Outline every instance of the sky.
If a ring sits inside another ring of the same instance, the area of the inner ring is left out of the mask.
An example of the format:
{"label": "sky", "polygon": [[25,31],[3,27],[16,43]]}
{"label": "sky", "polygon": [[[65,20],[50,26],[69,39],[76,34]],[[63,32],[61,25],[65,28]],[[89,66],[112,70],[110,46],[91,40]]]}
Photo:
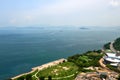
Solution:
{"label": "sky", "polygon": [[72,26],[120,26],[120,0],[0,0],[0,27],[13,26],[20,26],[18,27],[27,26],[42,25],[61,26],[69,25]]}

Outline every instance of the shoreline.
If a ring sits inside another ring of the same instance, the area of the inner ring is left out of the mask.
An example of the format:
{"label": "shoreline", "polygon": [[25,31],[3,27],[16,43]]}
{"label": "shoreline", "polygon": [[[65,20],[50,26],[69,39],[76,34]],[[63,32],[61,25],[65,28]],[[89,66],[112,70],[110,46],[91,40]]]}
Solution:
{"label": "shoreline", "polygon": [[[14,80],[22,76],[30,74],[35,72],[36,70],[38,74],[39,72],[40,71],[49,67],[54,66],[67,61],[67,59],[63,58],[62,58],[51,62],[49,62],[40,66],[34,67],[31,69],[33,70],[27,73],[24,73],[17,76],[11,78],[11,80]],[[100,64],[102,68],[103,68],[108,71],[110,71],[110,69],[106,67],[107,66],[103,64],[103,60],[104,61],[102,57],[99,61]],[[111,42],[110,46],[109,46],[112,51],[115,52],[116,52],[113,46],[113,43],[115,42]],[[37,79],[39,77],[36,77],[36,74],[34,75]],[[100,50],[104,52],[104,48],[103,50]]]}
{"label": "shoreline", "polygon": [[50,62],[47,63],[36,67],[31,68],[31,71],[26,73],[21,74],[11,78],[9,79],[14,80],[22,76],[30,74],[38,70],[39,71],[49,67],[54,66],[56,65],[67,61],[67,59],[63,58]]}

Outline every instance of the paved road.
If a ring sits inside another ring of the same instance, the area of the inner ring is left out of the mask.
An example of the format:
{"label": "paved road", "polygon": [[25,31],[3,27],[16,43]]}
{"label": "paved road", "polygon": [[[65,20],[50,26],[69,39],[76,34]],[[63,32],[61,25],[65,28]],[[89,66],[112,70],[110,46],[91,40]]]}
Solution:
{"label": "paved road", "polygon": [[113,45],[114,41],[112,41],[110,45],[110,48],[112,52],[116,53],[117,52],[114,48]]}

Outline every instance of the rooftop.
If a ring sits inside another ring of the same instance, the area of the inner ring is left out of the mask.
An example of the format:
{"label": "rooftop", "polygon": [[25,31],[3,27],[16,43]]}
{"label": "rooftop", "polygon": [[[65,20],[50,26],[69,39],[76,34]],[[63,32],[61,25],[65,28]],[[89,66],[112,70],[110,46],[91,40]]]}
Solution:
{"label": "rooftop", "polygon": [[118,63],[110,63],[111,66],[118,66]]}
{"label": "rooftop", "polygon": [[116,53],[107,53],[105,54],[109,57],[114,57],[112,58],[116,57],[114,58],[119,58],[120,60],[120,56],[117,56]]}
{"label": "rooftop", "polygon": [[113,62],[115,63],[118,62],[116,63],[120,62],[120,60],[112,58],[107,57],[105,58],[104,59],[110,62]]}

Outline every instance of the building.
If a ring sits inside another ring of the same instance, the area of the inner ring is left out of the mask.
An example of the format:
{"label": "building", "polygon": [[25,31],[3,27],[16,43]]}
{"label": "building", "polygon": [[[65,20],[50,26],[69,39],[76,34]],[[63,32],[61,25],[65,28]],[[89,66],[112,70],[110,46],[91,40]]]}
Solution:
{"label": "building", "polygon": [[105,62],[108,64],[111,64],[109,65],[113,66],[117,67],[120,63],[120,57],[119,53],[106,53],[104,57],[103,57]]}

